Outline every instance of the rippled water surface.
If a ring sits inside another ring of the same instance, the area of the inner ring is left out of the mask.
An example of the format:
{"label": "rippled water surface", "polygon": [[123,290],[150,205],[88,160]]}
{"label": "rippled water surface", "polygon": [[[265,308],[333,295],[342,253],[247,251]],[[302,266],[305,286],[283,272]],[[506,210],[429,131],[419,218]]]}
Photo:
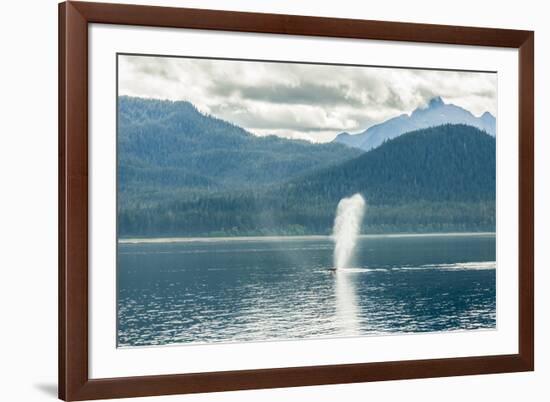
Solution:
{"label": "rippled water surface", "polygon": [[496,293],[495,238],[493,234],[470,235],[394,236],[364,236],[360,238],[353,268],[332,273],[333,245],[329,237],[221,239],[124,242],[118,245],[118,346],[143,346],[182,343],[233,342],[288,339],[496,328]]}

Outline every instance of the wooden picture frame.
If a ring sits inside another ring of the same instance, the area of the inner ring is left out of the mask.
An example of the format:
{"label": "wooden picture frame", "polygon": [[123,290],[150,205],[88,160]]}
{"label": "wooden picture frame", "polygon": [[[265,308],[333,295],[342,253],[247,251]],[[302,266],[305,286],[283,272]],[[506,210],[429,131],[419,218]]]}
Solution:
{"label": "wooden picture frame", "polygon": [[[312,17],[145,6],[76,2],[59,4],[59,397],[64,400],[81,400],[299,386],[511,372],[534,370],[534,138],[534,32],[528,31]],[[284,368],[102,379],[89,379],[88,308],[88,68],[88,27],[90,23],[180,28],[381,40],[500,47],[519,49],[519,262],[519,353],[507,355]]]}

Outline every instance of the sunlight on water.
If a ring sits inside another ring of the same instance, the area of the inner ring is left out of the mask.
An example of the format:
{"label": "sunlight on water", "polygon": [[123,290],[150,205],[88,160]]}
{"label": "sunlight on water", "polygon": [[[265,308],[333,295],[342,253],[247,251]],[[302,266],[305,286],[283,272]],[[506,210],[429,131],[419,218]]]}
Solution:
{"label": "sunlight on water", "polygon": [[353,266],[332,272],[334,244],[330,237],[292,239],[258,240],[161,243],[136,243],[120,244],[118,251],[118,347],[221,342],[238,342],[444,331],[491,329],[496,328],[496,272],[494,235],[459,235],[409,237],[362,236],[357,239]]}

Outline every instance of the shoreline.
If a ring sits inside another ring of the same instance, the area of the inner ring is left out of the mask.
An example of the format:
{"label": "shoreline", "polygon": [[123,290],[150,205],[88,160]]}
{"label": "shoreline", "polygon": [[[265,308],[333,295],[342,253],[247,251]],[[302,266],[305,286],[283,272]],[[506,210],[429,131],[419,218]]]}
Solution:
{"label": "shoreline", "polygon": [[[207,242],[220,242],[243,241],[266,241],[297,240],[321,240],[332,239],[332,235],[299,235],[295,236],[244,236],[222,237],[154,237],[132,238],[122,238],[117,240],[117,244],[151,244],[174,243]],[[384,237],[388,238],[411,237],[433,237],[456,236],[487,236],[491,235],[495,236],[497,232],[435,232],[431,233],[402,233],[380,234],[367,234],[359,235],[359,238],[377,238]]]}

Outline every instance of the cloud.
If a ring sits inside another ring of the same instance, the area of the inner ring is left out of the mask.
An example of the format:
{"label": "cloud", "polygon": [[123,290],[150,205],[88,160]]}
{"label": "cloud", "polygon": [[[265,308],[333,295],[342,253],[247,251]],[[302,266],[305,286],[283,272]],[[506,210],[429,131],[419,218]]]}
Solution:
{"label": "cloud", "polygon": [[441,96],[445,102],[456,104],[469,110],[477,116],[488,110],[496,116],[497,82],[495,73],[485,73],[325,65],[164,57],[132,56],[119,56],[119,94],[164,99],[191,101],[200,110],[237,124],[258,135],[276,135],[320,142],[331,141],[340,131],[359,132],[374,124],[403,113],[410,113],[416,108],[425,104],[434,96]]}
{"label": "cloud", "polygon": [[329,106],[343,105],[356,106],[362,105],[361,98],[356,96],[343,85],[338,86],[322,85],[309,82],[305,82],[299,86],[283,85],[276,86],[270,85],[246,86],[236,89],[242,98],[278,104],[320,105]]}

